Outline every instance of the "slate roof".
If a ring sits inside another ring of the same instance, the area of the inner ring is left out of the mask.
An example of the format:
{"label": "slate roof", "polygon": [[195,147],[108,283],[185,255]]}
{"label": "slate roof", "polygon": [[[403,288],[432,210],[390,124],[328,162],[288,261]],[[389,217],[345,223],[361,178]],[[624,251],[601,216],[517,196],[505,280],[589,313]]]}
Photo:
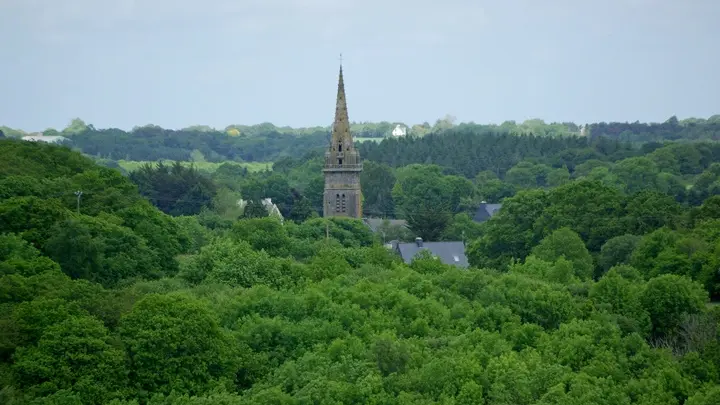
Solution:
{"label": "slate roof", "polygon": [[388,221],[390,226],[407,226],[407,222],[404,220],[391,219],[375,218],[363,218],[363,222],[374,232],[377,232],[379,227],[385,222],[383,221]]}
{"label": "slate roof", "polygon": [[497,213],[497,211],[501,208],[502,204],[493,204],[481,203],[473,219],[476,222],[483,222],[488,220]]}
{"label": "slate roof", "polygon": [[452,241],[450,242],[426,242],[398,243],[396,249],[404,261],[409,264],[418,252],[422,250],[429,250],[431,254],[439,258],[442,263],[456,266],[464,268],[468,268],[468,261],[466,256],[464,243],[459,241]]}

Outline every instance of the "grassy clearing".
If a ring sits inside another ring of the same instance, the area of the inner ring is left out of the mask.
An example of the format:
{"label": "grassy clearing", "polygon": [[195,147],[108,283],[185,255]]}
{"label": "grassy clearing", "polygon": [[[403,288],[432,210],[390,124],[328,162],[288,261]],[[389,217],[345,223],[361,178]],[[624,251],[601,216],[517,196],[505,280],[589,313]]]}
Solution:
{"label": "grassy clearing", "polygon": [[[184,161],[179,163],[189,167],[192,163],[198,169],[203,171],[214,172],[222,164],[226,163],[243,167],[247,167],[248,171],[255,172],[264,170],[267,168],[272,169],[272,162],[235,162],[231,161],[218,163],[210,162],[194,162]],[[116,162],[125,170],[129,172],[136,170],[146,163],[154,163],[156,162],[142,161],[136,161],[120,160]],[[172,164],[172,161],[163,161],[167,164]]]}

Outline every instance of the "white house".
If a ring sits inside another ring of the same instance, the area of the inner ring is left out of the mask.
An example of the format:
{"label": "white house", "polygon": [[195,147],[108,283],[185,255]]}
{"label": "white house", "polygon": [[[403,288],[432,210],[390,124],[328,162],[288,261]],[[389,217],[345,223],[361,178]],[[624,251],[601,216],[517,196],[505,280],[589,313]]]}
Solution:
{"label": "white house", "polygon": [[399,124],[398,124],[392,132],[392,135],[396,137],[403,136],[405,136],[407,133],[407,128]]}
{"label": "white house", "polygon": [[276,204],[272,203],[271,198],[266,198],[262,200],[262,202],[263,206],[267,209],[270,216],[274,216],[278,217],[282,222],[283,218],[283,217]]}
{"label": "white house", "polygon": [[585,125],[580,125],[580,136],[585,137],[587,136],[587,126]]}
{"label": "white house", "polygon": [[35,142],[58,143],[69,140],[70,139],[62,136],[44,136],[41,134],[37,135],[32,135],[22,136],[22,140]]}

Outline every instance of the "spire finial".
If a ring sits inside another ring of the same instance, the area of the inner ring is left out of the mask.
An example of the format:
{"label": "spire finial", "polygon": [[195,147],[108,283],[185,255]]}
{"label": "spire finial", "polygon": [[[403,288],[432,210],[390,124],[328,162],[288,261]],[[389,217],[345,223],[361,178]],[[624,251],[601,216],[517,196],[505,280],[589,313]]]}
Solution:
{"label": "spire finial", "polygon": [[341,52],[339,57],[340,65],[342,68],[342,54]]}

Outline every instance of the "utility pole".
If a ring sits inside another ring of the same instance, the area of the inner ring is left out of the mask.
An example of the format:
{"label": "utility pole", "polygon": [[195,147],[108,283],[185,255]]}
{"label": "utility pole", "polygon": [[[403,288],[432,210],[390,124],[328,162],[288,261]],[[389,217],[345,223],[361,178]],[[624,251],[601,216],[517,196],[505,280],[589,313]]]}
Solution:
{"label": "utility pole", "polygon": [[77,213],[80,214],[80,207],[81,197],[83,194],[83,192],[78,190],[74,193],[77,197]]}
{"label": "utility pole", "polygon": [[[326,241],[330,240],[329,239],[329,222],[330,220],[327,216],[325,219]],[[329,206],[330,208],[330,203],[331,202],[327,201],[327,207],[326,212],[329,213],[330,211]]]}

